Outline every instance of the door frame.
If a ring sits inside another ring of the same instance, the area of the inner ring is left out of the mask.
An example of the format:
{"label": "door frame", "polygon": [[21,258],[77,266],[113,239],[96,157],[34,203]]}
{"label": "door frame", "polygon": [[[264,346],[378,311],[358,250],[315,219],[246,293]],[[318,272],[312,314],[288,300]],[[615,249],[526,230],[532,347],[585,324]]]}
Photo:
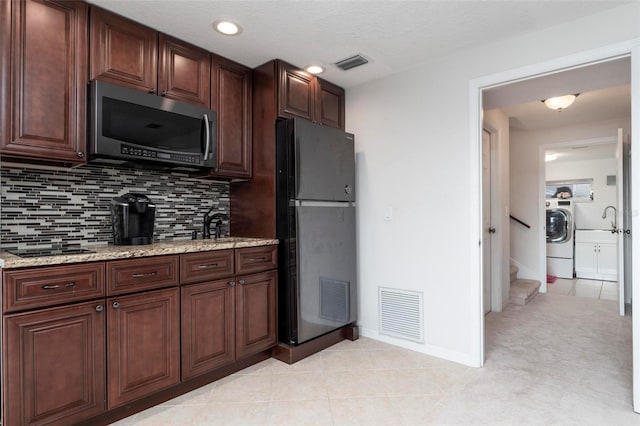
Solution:
{"label": "door frame", "polygon": [[[469,278],[470,326],[471,333],[470,350],[470,360],[473,365],[481,367],[484,363],[484,318],[482,306],[482,254],[481,239],[482,233],[481,198],[481,157],[480,153],[482,125],[482,94],[483,90],[574,68],[584,67],[600,62],[618,59],[622,57],[631,56],[631,95],[632,111],[631,124],[632,192],[631,196],[632,220],[633,225],[640,219],[640,161],[634,165],[634,159],[640,159],[640,132],[633,129],[640,129],[640,38],[558,58],[553,60],[509,70],[474,79],[469,81],[469,111],[470,187],[469,232],[468,247],[471,261]],[[633,394],[634,410],[640,413],[640,315],[634,315],[632,331],[633,349]],[[640,295],[640,262],[632,270],[632,293]],[[640,238],[633,238],[632,243],[632,251],[640,254]],[[632,229],[640,227],[632,225]]]}

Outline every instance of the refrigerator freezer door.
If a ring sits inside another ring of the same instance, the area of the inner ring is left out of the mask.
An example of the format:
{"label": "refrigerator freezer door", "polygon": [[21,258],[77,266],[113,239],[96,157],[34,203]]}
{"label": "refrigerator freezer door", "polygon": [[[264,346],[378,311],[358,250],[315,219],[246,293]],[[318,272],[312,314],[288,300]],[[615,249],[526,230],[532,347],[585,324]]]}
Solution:
{"label": "refrigerator freezer door", "polygon": [[301,206],[296,208],[296,229],[298,294],[297,307],[297,340],[298,344],[356,321],[357,317],[356,284],[355,207],[346,207],[336,206],[318,207]]}
{"label": "refrigerator freezer door", "polygon": [[355,169],[354,136],[337,129],[312,123],[305,120],[294,119],[294,148],[296,165],[295,169],[296,183],[294,198],[302,200],[349,201],[355,201]]}

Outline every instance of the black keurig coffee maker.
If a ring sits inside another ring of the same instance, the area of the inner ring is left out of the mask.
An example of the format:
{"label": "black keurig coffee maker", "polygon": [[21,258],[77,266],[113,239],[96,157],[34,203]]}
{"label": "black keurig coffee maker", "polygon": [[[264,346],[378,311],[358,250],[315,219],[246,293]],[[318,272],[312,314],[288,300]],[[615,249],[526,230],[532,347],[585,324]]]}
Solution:
{"label": "black keurig coffee maker", "polygon": [[118,197],[113,198],[111,202],[111,211],[113,230],[114,245],[138,245],[151,244],[153,241],[153,235],[155,215],[155,206],[146,195],[134,193],[128,193]]}

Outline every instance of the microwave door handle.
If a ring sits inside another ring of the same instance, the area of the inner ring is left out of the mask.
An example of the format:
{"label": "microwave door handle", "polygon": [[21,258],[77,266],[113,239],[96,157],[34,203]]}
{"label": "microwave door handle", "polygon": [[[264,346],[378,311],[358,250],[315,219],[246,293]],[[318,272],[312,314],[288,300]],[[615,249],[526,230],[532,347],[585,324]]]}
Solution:
{"label": "microwave door handle", "polygon": [[208,118],[207,114],[203,114],[203,118],[205,123],[205,134],[206,142],[204,156],[204,162],[208,159],[210,147],[210,131]]}

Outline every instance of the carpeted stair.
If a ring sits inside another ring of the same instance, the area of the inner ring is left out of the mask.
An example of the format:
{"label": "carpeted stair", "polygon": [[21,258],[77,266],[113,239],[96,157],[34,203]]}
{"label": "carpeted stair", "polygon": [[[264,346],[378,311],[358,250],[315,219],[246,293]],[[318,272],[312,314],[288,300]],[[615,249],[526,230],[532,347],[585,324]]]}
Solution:
{"label": "carpeted stair", "polygon": [[532,300],[538,293],[540,282],[536,280],[522,279],[518,279],[517,276],[519,269],[516,265],[512,264],[510,266],[510,281],[509,302],[520,305],[524,305]]}

